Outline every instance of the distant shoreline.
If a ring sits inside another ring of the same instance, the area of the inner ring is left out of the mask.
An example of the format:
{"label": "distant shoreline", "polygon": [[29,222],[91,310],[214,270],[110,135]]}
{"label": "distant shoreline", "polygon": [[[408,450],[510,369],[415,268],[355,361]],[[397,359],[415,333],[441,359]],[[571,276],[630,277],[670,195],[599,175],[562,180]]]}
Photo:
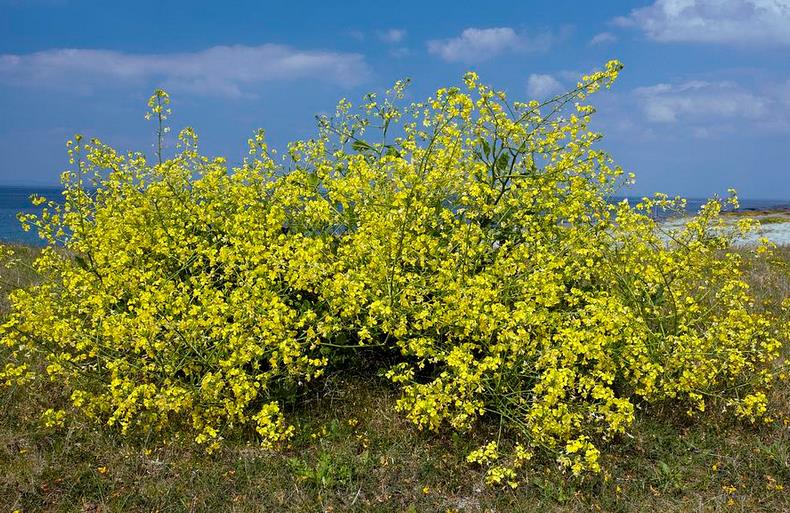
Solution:
{"label": "distant shoreline", "polygon": [[741,208],[731,211],[724,212],[723,215],[734,216],[752,216],[783,215],[790,216],[790,206],[778,206],[780,207],[765,208],[751,207]]}
{"label": "distant shoreline", "polygon": [[[30,194],[40,194],[52,200],[58,201],[62,199],[60,193],[63,189],[56,185],[46,186],[0,185],[0,243],[9,244],[21,244],[40,246],[44,244],[33,230],[26,232],[22,230],[17,217],[17,212],[36,213],[40,208],[33,207],[29,199]],[[750,199],[740,198],[740,209],[723,212],[725,218],[753,217],[762,223],[762,231],[778,243],[790,244],[790,200],[762,199]],[[686,208],[684,212],[660,212],[657,217],[663,221],[675,222],[695,215],[708,200],[701,198],[686,198]],[[610,197],[610,202],[616,203],[627,199],[632,205],[642,201],[642,196],[630,195]]]}

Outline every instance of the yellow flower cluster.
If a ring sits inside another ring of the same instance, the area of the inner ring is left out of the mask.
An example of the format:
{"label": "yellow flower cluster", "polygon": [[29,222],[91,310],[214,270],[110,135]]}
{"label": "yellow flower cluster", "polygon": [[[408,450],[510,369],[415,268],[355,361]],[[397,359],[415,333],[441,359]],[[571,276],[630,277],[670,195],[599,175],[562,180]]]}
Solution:
{"label": "yellow flower cluster", "polygon": [[[76,169],[63,175],[65,203],[46,203],[42,214],[22,218],[50,243],[35,265],[45,279],[35,288],[13,292],[13,312],[2,328],[3,343],[16,353],[0,377],[9,381],[30,377],[22,371],[33,356],[45,361],[48,376],[70,390],[73,406],[84,414],[126,430],[172,428],[174,424],[193,431],[196,440],[213,447],[227,429],[246,426],[256,428],[264,444],[276,443],[291,434],[278,406],[304,383],[320,375],[327,359],[318,349],[319,331],[330,337],[335,330],[316,299],[331,270],[326,251],[331,236],[311,237],[307,228],[322,223],[322,211],[311,212],[307,189],[299,172],[281,180],[273,177],[276,168],[259,133],[250,143],[253,156],[244,166],[230,173],[223,159],[209,159],[198,154],[195,133],[188,128],[180,133],[178,155],[151,166],[142,154],[121,155],[100,142],[76,140],[67,146]],[[154,115],[162,113],[160,92],[151,100]],[[55,411],[46,417],[60,419]]]}
{"label": "yellow flower cluster", "polygon": [[[711,200],[692,221],[678,228],[662,228],[652,213],[682,207],[682,201],[658,195],[634,205],[609,201],[619,188],[633,179],[594,145],[601,136],[588,128],[594,109],[583,101],[615,80],[622,66],[614,61],[582,79],[574,90],[546,101],[509,102],[504,93],[481,84],[473,72],[464,77],[464,88],[441,89],[424,102],[400,106],[408,82],[399,82],[381,98],[371,94],[358,113],[343,99],[334,115],[319,118],[317,138],[292,143],[280,163],[258,133],[249,141],[250,157],[230,171],[224,159],[200,156],[192,129],[181,131],[177,155],[151,165],[142,154],[120,155],[97,140],[68,146],[75,170],[64,175],[65,204],[48,203],[41,215],[24,218],[50,243],[36,265],[46,278],[40,286],[13,294],[14,311],[2,328],[3,341],[15,354],[0,378],[10,381],[37,377],[27,371],[32,358],[45,358],[47,374],[69,388],[75,410],[123,429],[188,429],[197,441],[213,447],[233,428],[254,427],[265,444],[276,444],[292,434],[280,408],[330,363],[340,366],[352,348],[400,357],[386,375],[404,391],[397,406],[419,427],[467,429],[483,416],[499,420],[513,446],[492,441],[469,455],[469,461],[488,466],[487,482],[517,486],[520,470],[537,450],[551,454],[570,472],[599,471],[602,445],[631,426],[637,401],[680,401],[695,415],[712,399],[753,421],[768,414],[766,393],[781,369],[777,361],[788,328],[754,309],[738,255],[726,251],[750,224],[726,225],[718,214],[727,201]],[[162,132],[169,98],[158,91],[149,104]]]}

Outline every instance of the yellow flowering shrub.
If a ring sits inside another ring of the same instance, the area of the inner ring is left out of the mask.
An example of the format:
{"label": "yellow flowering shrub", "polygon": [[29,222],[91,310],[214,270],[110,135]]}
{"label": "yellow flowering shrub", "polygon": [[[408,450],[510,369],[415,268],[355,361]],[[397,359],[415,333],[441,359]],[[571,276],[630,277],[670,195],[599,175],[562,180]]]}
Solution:
{"label": "yellow flowering shrub", "polygon": [[[47,202],[41,215],[22,218],[50,243],[35,264],[45,280],[33,288],[12,293],[14,311],[2,328],[4,344],[16,349],[16,358],[7,365],[0,378],[18,378],[37,356],[46,361],[46,373],[69,390],[74,407],[87,416],[127,429],[162,429],[176,422],[192,430],[197,441],[212,445],[232,426],[253,426],[267,444],[280,441],[291,432],[283,420],[278,399],[292,395],[299,385],[320,375],[326,362],[315,342],[333,329],[312,299],[326,278],[326,238],[309,235],[306,229],[322,222],[324,211],[312,209],[298,172],[281,179],[272,178],[276,168],[259,133],[250,142],[251,159],[231,174],[223,158],[211,159],[198,155],[196,135],[189,128],[179,134],[179,149],[174,158],[151,164],[140,154],[121,155],[97,140],[87,143],[79,137],[68,147],[74,171],[63,174],[64,203]],[[164,94],[156,93],[151,102],[154,117],[165,111],[153,103]]]}
{"label": "yellow flowering shrub", "polygon": [[[317,172],[330,201],[337,205],[337,225],[344,228],[327,301],[342,307],[340,323],[355,330],[359,344],[378,343],[397,347],[403,357],[386,375],[404,389],[398,407],[420,427],[466,429],[482,416],[497,417],[527,455],[536,448],[556,455],[558,462],[575,473],[600,469],[600,444],[627,430],[639,401],[679,400],[692,412],[703,410],[710,397],[721,398],[734,413],[754,420],[766,412],[759,390],[771,387],[786,329],[772,319],[754,312],[737,255],[726,250],[753,227],[746,221],[731,227],[719,217],[720,209],[736,199],[710,201],[694,219],[678,229],[664,228],[652,215],[657,209],[674,210],[682,205],[661,195],[634,205],[610,201],[621,185],[631,179],[593,144],[601,137],[588,128],[594,109],[583,102],[588,95],[613,82],[621,66],[611,61],[603,70],[582,78],[576,89],[545,102],[509,103],[504,93],[479,84],[475,74],[465,76],[465,88],[442,89],[426,101],[397,110],[398,86],[382,101],[369,96],[362,115],[351,114],[345,102],[335,117],[322,120],[322,141],[333,141],[330,151],[304,148],[303,168]],[[509,482],[526,457],[491,444],[469,458],[489,467],[489,482]],[[395,119],[400,129],[388,140]]]}
{"label": "yellow flowering shrub", "polygon": [[[588,128],[595,110],[585,99],[614,81],[622,66],[613,60],[601,70],[583,77],[574,90],[545,101],[513,102],[467,73],[463,87],[440,89],[427,101],[401,106],[407,82],[399,82],[381,98],[370,93],[359,111],[344,99],[333,116],[320,117],[316,138],[292,143],[281,161],[265,145],[262,131],[250,140],[250,158],[231,171],[224,159],[200,156],[194,131],[182,130],[176,155],[166,160],[162,152],[169,98],[160,90],[149,101],[150,117],[158,122],[156,162],[140,154],[121,155],[100,142],[76,139],[69,149],[74,169],[64,175],[65,203],[47,203],[42,215],[25,218],[50,244],[36,264],[46,279],[38,286],[12,294],[13,312],[2,328],[3,342],[14,353],[0,377],[9,382],[48,376],[65,384],[76,411],[123,429],[185,430],[212,448],[230,428],[255,428],[266,445],[291,435],[281,407],[329,365],[343,366],[337,348],[396,358],[385,375],[403,391],[397,407],[420,428],[466,430],[482,417],[497,419],[509,441],[491,440],[467,458],[488,468],[487,482],[517,486],[520,470],[536,451],[552,455],[571,472],[597,471],[605,444],[630,427],[639,401],[678,401],[693,415],[712,400],[751,421],[770,418],[766,393],[780,372],[779,355],[788,328],[755,309],[732,243],[753,228],[747,221],[729,226],[718,214],[727,201],[713,200],[685,225],[670,229],[655,220],[654,211],[678,209],[682,202],[658,195],[635,205],[610,200],[631,178],[595,145],[601,136]],[[46,360],[44,372],[34,362]]]}

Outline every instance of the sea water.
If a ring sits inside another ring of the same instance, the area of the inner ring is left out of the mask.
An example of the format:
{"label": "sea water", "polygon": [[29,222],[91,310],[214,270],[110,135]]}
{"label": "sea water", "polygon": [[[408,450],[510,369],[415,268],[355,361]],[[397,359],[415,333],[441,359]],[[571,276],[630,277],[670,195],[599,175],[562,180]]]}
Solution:
{"label": "sea water", "polygon": [[61,188],[55,187],[0,187],[0,241],[5,242],[20,243],[34,245],[44,245],[35,230],[24,231],[18,219],[18,213],[38,213],[41,207],[34,207],[30,200],[31,195],[40,195],[50,200],[61,201]]}

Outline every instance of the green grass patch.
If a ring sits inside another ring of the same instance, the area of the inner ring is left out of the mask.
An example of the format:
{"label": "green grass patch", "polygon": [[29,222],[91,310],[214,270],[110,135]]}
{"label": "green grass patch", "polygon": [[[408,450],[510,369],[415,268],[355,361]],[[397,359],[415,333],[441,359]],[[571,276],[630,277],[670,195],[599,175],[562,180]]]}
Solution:
{"label": "green grass patch", "polygon": [[766,216],[758,218],[761,224],[765,225],[768,224],[778,224],[790,222],[790,216]]}
{"label": "green grass patch", "polygon": [[757,429],[735,424],[714,414],[702,422],[688,424],[670,409],[641,416],[632,430],[633,436],[618,441],[606,460],[607,473],[581,480],[560,472],[552,462],[536,462],[525,485],[515,490],[486,487],[482,472],[469,467],[463,456],[482,434],[477,432],[454,436],[447,433],[431,434],[420,432],[394,412],[395,396],[390,388],[370,378],[357,377],[329,382],[326,396],[316,397],[310,408],[297,414],[301,435],[284,451],[270,452],[236,439],[211,457],[188,443],[153,448],[141,440],[136,443],[123,442],[110,433],[79,424],[51,431],[38,426],[26,405],[30,399],[22,390],[7,392],[1,400],[7,414],[0,425],[0,465],[6,470],[0,478],[0,501],[22,511],[273,511],[302,512],[325,511],[609,511],[638,512],[656,509],[676,511],[785,511],[790,503],[781,486],[790,480],[787,430],[766,427]]}

